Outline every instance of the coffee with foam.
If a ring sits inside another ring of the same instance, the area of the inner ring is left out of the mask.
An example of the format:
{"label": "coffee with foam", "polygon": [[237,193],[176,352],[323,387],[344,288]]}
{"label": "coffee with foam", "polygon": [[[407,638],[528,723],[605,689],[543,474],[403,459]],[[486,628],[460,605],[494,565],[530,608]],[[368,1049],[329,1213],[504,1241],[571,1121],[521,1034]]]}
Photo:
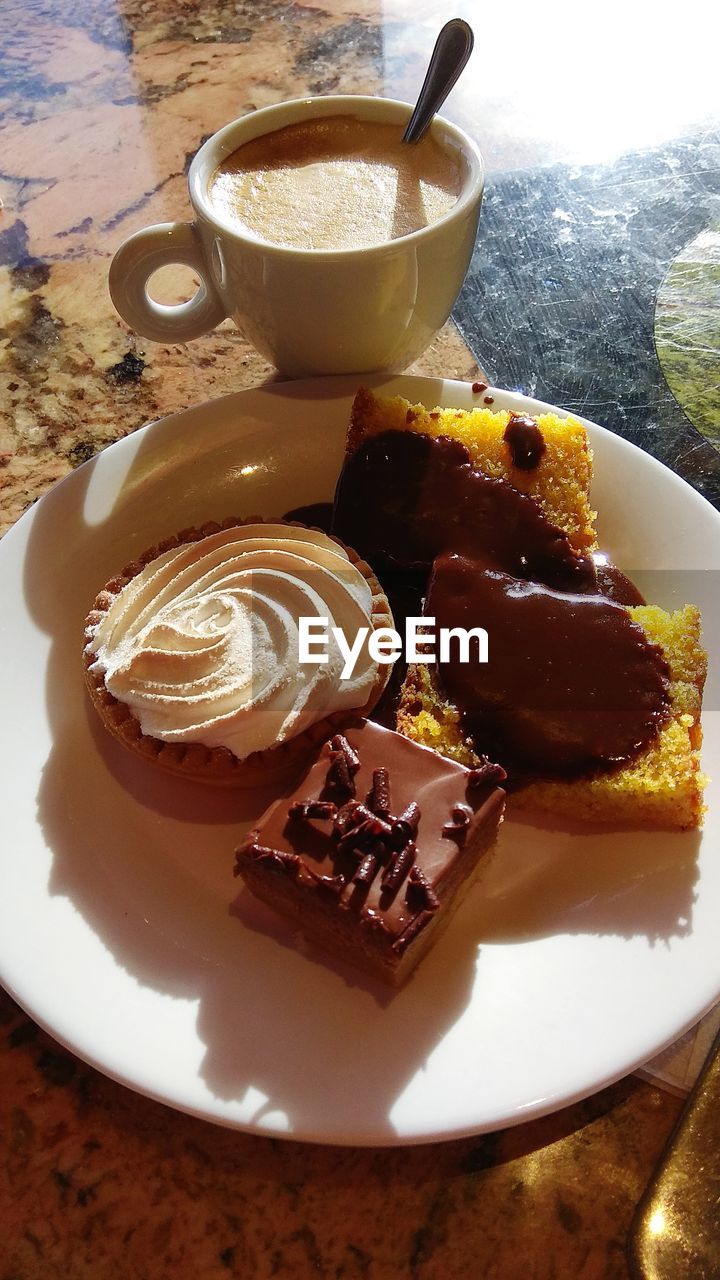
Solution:
{"label": "coffee with foam", "polygon": [[397,125],[336,115],[295,123],[247,142],[223,161],[210,179],[209,196],[216,210],[228,221],[265,242],[298,249],[343,250],[372,247],[412,233],[442,218],[458,200],[465,176],[462,157],[444,148],[429,134],[418,144],[404,145]]}

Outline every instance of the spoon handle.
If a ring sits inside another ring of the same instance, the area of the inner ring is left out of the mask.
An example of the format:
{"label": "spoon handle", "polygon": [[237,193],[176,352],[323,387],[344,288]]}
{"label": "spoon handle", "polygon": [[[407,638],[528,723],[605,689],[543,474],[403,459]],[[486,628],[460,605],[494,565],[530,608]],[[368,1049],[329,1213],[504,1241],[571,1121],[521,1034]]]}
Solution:
{"label": "spoon handle", "polygon": [[684,1277],[720,1277],[720,1236],[718,1232],[718,1188],[720,1184],[720,1033],[716,1038],[705,1067],[691,1094],[654,1176],[642,1200],[631,1228],[628,1250],[631,1274],[635,1280],[680,1280]]}
{"label": "spoon handle", "polygon": [[459,77],[471,54],[474,42],[473,31],[463,19],[452,19],[445,24],[439,33],[415,108],[402,139],[403,143],[414,143],[420,140],[429,126],[435,113],[443,103]]}

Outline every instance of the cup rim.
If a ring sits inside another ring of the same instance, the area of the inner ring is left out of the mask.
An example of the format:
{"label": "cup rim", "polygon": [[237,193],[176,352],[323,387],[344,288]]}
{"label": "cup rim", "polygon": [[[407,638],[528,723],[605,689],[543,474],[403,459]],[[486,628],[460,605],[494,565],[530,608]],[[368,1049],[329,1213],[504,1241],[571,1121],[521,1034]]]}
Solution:
{"label": "cup rim", "polygon": [[483,160],[478,146],[464,130],[442,116],[436,114],[430,127],[431,131],[449,136],[462,152],[469,165],[469,177],[458,198],[448,211],[435,221],[412,232],[376,245],[339,249],[306,248],[277,244],[254,234],[250,229],[241,230],[217,211],[210,202],[207,189],[209,177],[224,157],[232,153],[243,141],[235,141],[236,134],[251,122],[267,122],[268,127],[259,129],[252,137],[258,137],[283,125],[271,123],[285,116],[288,108],[296,109],[292,120],[282,120],[286,124],[336,114],[352,114],[352,108],[361,109],[371,104],[379,109],[377,119],[384,119],[383,107],[390,107],[390,117],[402,122],[409,119],[414,109],[413,105],[397,99],[363,95],[311,95],[287,100],[252,111],[226,124],[203,143],[192,160],[188,174],[189,195],[195,211],[225,235],[233,237],[238,242],[280,257],[322,261],[353,258],[359,255],[383,256],[409,244],[438,234],[463,216],[482,194],[485,174]]}

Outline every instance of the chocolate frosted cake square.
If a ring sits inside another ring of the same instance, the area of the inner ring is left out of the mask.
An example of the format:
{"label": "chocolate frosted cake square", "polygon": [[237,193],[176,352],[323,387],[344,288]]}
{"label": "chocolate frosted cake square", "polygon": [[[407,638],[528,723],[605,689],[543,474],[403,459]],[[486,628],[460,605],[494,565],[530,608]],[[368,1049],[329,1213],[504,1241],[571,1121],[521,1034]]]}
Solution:
{"label": "chocolate frosted cake square", "polygon": [[467,890],[484,853],[493,845],[504,810],[503,770],[487,761],[470,770],[377,725],[366,721],[328,740],[300,782],[272,805],[236,852],[236,872],[255,895],[291,918],[307,938],[359,968],[396,986],[403,982],[440,933]]}

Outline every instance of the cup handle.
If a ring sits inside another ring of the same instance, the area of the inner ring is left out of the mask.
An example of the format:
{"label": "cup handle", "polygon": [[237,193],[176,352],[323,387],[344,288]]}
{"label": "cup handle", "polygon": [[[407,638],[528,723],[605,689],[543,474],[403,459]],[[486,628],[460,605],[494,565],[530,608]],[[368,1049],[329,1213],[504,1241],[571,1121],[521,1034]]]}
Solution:
{"label": "cup handle", "polygon": [[[226,316],[226,310],[208,277],[196,224],[175,222],[154,225],[137,232],[124,242],[114,256],[109,271],[109,289],[113,303],[124,320],[140,335],[157,342],[183,342],[200,336],[216,327]],[[166,305],[154,301],[147,292],[147,281],[157,269],[171,263],[182,263],[192,268],[200,276],[200,284],[192,299],[176,305]]]}

